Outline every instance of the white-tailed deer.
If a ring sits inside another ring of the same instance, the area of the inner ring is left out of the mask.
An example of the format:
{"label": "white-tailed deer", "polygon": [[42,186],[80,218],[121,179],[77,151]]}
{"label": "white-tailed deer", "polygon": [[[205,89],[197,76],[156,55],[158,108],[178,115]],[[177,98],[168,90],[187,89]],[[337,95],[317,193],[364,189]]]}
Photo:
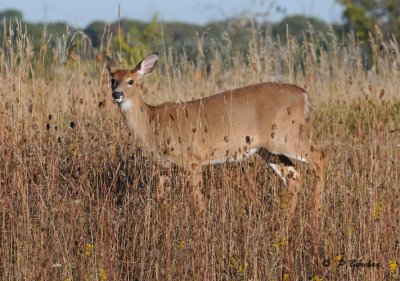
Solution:
{"label": "white-tailed deer", "polygon": [[[310,145],[309,126],[311,106],[308,95],[302,88],[290,84],[272,83],[262,83],[226,91],[206,98],[180,103],[166,103],[156,106],[150,106],[144,101],[140,87],[136,86],[136,81],[152,72],[158,63],[159,53],[154,53],[147,56],[132,70],[119,69],[108,57],[107,67],[111,77],[112,95],[119,107],[128,128],[140,146],[153,154],[159,163],[173,163],[191,172],[194,195],[201,197],[202,173],[202,166],[205,165],[243,160],[253,155],[260,155],[289,188],[292,195],[289,204],[289,219],[294,214],[301,177],[289,159],[293,159],[309,163],[314,171],[315,177],[312,200],[312,206],[317,212],[320,207],[320,197],[325,178],[325,160],[322,151]],[[273,161],[279,158],[283,161],[279,164]]]}

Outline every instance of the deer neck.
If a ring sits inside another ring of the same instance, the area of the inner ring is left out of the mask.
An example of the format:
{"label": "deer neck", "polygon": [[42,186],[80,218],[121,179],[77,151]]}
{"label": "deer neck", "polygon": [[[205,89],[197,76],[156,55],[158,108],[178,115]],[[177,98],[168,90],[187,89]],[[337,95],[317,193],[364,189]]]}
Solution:
{"label": "deer neck", "polygon": [[128,127],[130,132],[139,146],[146,148],[150,148],[152,143],[151,137],[151,133],[152,129],[149,123],[154,111],[153,107],[145,103],[145,102],[140,94],[138,94],[133,97],[131,97],[119,104],[119,106],[125,122]]}

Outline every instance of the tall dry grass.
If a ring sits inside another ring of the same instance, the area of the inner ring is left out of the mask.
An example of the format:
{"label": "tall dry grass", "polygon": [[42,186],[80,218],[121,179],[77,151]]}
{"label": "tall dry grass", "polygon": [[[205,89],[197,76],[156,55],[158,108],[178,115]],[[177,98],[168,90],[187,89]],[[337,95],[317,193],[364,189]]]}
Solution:
{"label": "tall dry grass", "polygon": [[[95,61],[96,50],[75,48],[68,33],[53,49],[48,48],[48,36],[44,33],[40,53],[34,53],[29,38],[20,26],[7,29],[7,38],[1,51],[0,106],[0,280],[332,280],[398,280],[400,256],[400,188],[400,103],[399,98],[400,56],[397,42],[383,40],[378,32],[368,43],[373,51],[373,66],[366,68],[360,45],[349,34],[344,45],[332,34],[322,36],[311,33],[302,44],[289,38],[289,44],[285,45],[254,32],[248,57],[240,56],[227,35],[218,43],[210,47],[213,57],[207,69],[200,40],[198,64],[194,65],[183,56],[176,56],[174,50],[167,50],[158,74],[144,82],[148,88],[145,97],[151,103],[189,99],[210,95],[222,90],[262,81],[279,81],[297,84],[307,89],[315,106],[313,117],[313,140],[329,151],[327,183],[324,193],[317,256],[311,251],[313,240],[310,227],[310,180],[305,179],[292,232],[286,232],[286,192],[278,179],[257,159],[236,164],[207,167],[204,174],[207,206],[205,223],[198,223],[189,195],[190,191],[183,171],[175,170],[171,190],[160,199],[156,186],[161,170],[135,146],[123,124],[117,107],[112,102],[106,73],[99,55]],[[293,265],[289,268],[284,257],[288,254],[293,257]],[[307,165],[299,165],[309,175]]]}

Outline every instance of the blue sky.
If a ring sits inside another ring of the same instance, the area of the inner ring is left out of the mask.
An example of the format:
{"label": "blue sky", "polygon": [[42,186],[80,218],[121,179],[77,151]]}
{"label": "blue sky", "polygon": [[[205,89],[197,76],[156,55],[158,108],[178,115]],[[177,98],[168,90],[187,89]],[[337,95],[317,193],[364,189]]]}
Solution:
{"label": "blue sky", "polygon": [[[118,6],[121,5],[121,16],[127,18],[149,21],[155,13],[159,13],[159,19],[167,21],[173,20],[200,24],[204,24],[210,21],[220,20],[224,18],[239,15],[244,12],[252,14],[260,12],[268,12],[268,19],[274,21],[279,21],[284,15],[301,14],[312,16],[316,16],[330,23],[335,22],[339,22],[341,18],[341,7],[332,0],[211,0],[96,0],[13,0],[11,1],[0,1],[0,10],[11,8],[15,8],[23,12],[25,19],[32,22],[42,22],[65,21],[74,26],[83,27],[94,20],[104,20],[110,22],[118,19]],[[276,8],[278,6],[286,10],[286,13],[279,12]],[[274,3],[274,8],[269,7]]]}

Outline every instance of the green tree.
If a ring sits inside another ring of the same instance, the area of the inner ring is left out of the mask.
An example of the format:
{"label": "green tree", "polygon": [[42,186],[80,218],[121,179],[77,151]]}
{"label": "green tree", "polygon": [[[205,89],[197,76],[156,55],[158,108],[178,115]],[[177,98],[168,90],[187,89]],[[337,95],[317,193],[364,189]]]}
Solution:
{"label": "green tree", "polygon": [[0,19],[6,18],[6,20],[10,19],[10,17],[13,20],[19,19],[17,20],[23,20],[23,15],[20,11],[12,9],[7,9],[9,10],[0,11]]}
{"label": "green tree", "polygon": [[336,0],[344,6],[343,16],[345,20],[345,25],[346,31],[354,30],[361,39],[368,39],[368,33],[374,30],[375,25],[379,26],[383,30],[386,35],[395,34],[399,39],[400,23],[400,0]]}
{"label": "green tree", "polygon": [[102,21],[95,21],[91,23],[84,29],[84,31],[89,37],[92,41],[93,46],[96,48],[100,47],[103,35],[105,32],[106,23]]}
{"label": "green tree", "polygon": [[114,35],[113,45],[115,50],[120,50],[124,54],[128,55],[127,59],[129,63],[134,64],[138,62],[138,60],[145,56],[149,51],[155,49],[155,45],[161,40],[161,33],[158,22],[158,17],[156,14],[152,19],[150,23],[146,24],[138,22],[126,20],[122,20],[119,24],[117,23],[110,27]]}
{"label": "green tree", "polygon": [[313,17],[305,17],[301,15],[290,16],[286,17],[280,22],[273,27],[272,30],[273,35],[279,35],[284,43],[286,40],[286,34],[288,29],[290,35],[296,38],[299,42],[303,41],[306,31],[310,30],[310,25],[318,33],[326,34],[330,29],[329,25],[323,21],[317,18]]}

